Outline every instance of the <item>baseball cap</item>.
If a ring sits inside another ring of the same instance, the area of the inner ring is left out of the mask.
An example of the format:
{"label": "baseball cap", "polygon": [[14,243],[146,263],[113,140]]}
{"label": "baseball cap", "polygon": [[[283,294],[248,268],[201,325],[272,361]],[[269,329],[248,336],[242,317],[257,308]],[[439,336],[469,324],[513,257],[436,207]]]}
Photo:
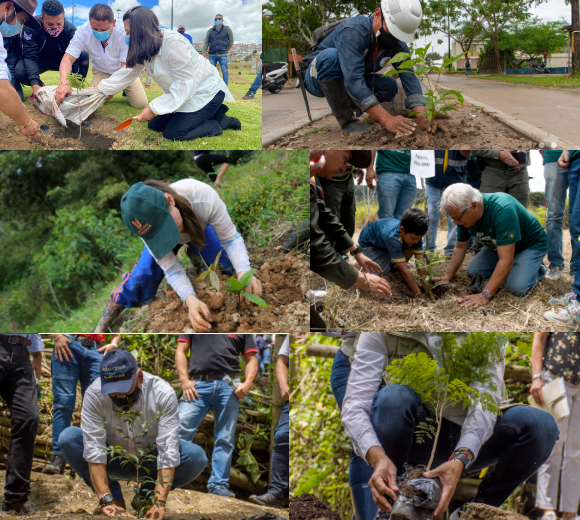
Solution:
{"label": "baseball cap", "polygon": [[123,196],[121,200],[121,208],[123,221],[129,230],[138,237],[142,238],[155,258],[160,259],[172,251],[179,241],[179,230],[168,208],[168,204],[163,192],[157,189],[140,182],[133,185]]}
{"label": "baseball cap", "polygon": [[112,393],[118,393],[125,394],[129,392],[133,383],[133,378],[138,369],[135,359],[130,353],[124,350],[115,349],[108,352],[104,357],[101,363],[100,369],[101,387],[101,395],[106,396]]}
{"label": "baseball cap", "polygon": [[29,15],[29,19],[25,23],[24,25],[36,29],[42,26],[41,25],[40,22],[35,18],[34,13],[37,6],[37,0],[12,0],[17,5]]}
{"label": "baseball cap", "polygon": [[347,162],[357,168],[367,168],[371,165],[372,157],[372,152],[369,150],[351,150],[351,157]]}
{"label": "baseball cap", "polygon": [[177,29],[178,31],[182,29],[185,30],[185,26],[183,25],[179,25]]}

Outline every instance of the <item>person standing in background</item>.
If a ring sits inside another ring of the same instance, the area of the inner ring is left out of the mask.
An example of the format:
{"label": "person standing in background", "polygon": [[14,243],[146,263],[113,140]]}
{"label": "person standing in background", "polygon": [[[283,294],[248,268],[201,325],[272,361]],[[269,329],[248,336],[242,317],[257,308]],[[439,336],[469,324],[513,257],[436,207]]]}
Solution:
{"label": "person standing in background", "polygon": [[223,25],[223,15],[217,14],[214,20],[214,26],[208,30],[202,46],[202,54],[207,58],[214,67],[219,63],[223,78],[224,83],[228,85],[229,74],[228,73],[228,52],[234,44],[234,39],[232,30],[229,26]]}
{"label": "person standing in background", "polygon": [[180,25],[177,30],[180,34],[182,34],[185,38],[189,40],[189,41],[193,46],[192,38],[190,35],[185,32],[185,27],[184,25]]}

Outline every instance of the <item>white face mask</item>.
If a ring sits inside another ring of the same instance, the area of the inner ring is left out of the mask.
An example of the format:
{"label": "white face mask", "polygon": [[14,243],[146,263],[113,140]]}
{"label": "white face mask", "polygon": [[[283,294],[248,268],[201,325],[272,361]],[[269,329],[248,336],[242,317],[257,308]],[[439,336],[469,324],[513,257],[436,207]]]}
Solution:
{"label": "white face mask", "polygon": [[4,20],[0,26],[0,34],[5,37],[9,37],[14,36],[20,33],[22,26],[17,17],[14,25],[9,25],[6,20],[6,12],[4,15]]}

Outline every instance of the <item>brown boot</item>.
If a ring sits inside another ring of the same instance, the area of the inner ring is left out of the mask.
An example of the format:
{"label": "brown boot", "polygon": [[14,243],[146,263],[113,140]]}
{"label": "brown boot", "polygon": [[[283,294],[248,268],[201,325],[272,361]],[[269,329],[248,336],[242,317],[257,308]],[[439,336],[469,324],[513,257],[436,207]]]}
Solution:
{"label": "brown boot", "polygon": [[113,323],[125,308],[121,305],[116,303],[111,299],[109,299],[104,310],[102,315],[97,325],[93,331],[95,333],[106,333],[111,332],[111,328]]}
{"label": "brown boot", "polygon": [[14,512],[18,515],[28,515],[33,513],[38,512],[38,510],[31,501],[25,500],[25,501],[9,503],[4,502],[2,506],[2,511],[9,512]]}

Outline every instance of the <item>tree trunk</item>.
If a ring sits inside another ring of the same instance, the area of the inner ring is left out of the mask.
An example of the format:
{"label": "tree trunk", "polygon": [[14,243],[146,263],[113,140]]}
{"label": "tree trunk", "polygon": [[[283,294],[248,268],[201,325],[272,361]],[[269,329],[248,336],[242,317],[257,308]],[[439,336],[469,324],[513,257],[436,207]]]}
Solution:
{"label": "tree trunk", "polygon": [[334,357],[339,349],[339,347],[331,345],[326,345],[312,344],[306,348],[305,356],[321,357],[330,358],[334,358]]}
{"label": "tree trunk", "polygon": [[[285,402],[282,396],[280,387],[276,378],[272,390],[272,417],[270,443],[270,452],[272,455],[274,446],[275,434],[275,430],[280,417],[282,408]],[[272,358],[276,364],[277,362],[278,353],[285,338],[285,334],[276,334],[275,346]],[[270,482],[271,478],[272,469],[271,456],[270,458],[269,477],[268,482]]]}
{"label": "tree trunk", "polygon": [[572,16],[572,36],[573,40],[572,51],[572,72],[574,76],[580,74],[580,32],[573,32],[576,31],[580,31],[580,6],[578,0],[572,0],[571,4]]}
{"label": "tree trunk", "polygon": [[433,462],[436,450],[438,439],[440,433],[442,421],[442,412],[441,410],[441,415],[439,418],[436,410],[437,429],[436,432],[433,446],[430,458],[428,464],[425,471],[429,471]]}
{"label": "tree trunk", "polygon": [[295,340],[293,335],[290,335],[290,344],[289,375],[289,385],[290,391],[292,391],[296,377],[296,367],[297,367],[295,351],[292,345]]}
{"label": "tree trunk", "polygon": [[495,62],[496,67],[499,75],[502,75],[503,73],[501,66],[500,54],[499,47],[499,39],[498,35],[494,33],[492,37],[492,41],[494,46]]}

